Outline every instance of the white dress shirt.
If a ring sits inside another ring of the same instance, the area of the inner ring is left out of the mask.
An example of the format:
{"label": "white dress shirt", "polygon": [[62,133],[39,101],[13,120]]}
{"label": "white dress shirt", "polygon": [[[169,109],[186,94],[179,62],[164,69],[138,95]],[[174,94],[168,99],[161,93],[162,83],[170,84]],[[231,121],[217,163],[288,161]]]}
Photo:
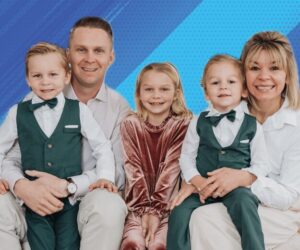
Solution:
{"label": "white dress shirt", "polygon": [[288,101],[286,100],[278,111],[268,118],[262,125],[268,150],[271,168],[271,173],[266,177],[259,177],[252,185],[251,190],[259,199],[264,205],[284,210],[291,208],[297,209],[300,212],[300,205],[298,201],[298,207],[295,206],[296,201],[300,199],[300,110],[293,110],[288,107]]}
{"label": "white dress shirt", "polygon": [[[76,184],[78,188],[74,196],[69,198],[73,203],[88,192],[88,186],[99,178],[104,178],[114,182],[116,172],[119,176],[119,180],[124,183],[124,173],[120,171],[116,171],[113,162],[109,164],[107,163],[101,164],[101,169],[96,171],[96,163],[98,167],[98,160],[103,161],[103,157],[107,154],[106,157],[111,158],[111,153],[105,153],[98,159],[98,155],[93,152],[94,143],[93,140],[97,141],[99,136],[103,140],[103,133],[104,131],[104,137],[112,140],[116,161],[122,169],[122,156],[120,146],[121,148],[119,137],[119,124],[122,118],[125,116],[129,109],[127,102],[118,94],[103,84],[95,98],[89,101],[87,105],[80,103],[80,110],[86,110],[82,113],[88,113],[92,118],[94,122],[93,123],[87,122],[87,125],[85,133],[92,136],[83,137],[83,145],[82,160],[83,174],[78,176],[73,176],[71,177]],[[20,153],[19,144],[15,145],[3,162],[3,178],[8,180],[12,192],[13,192],[13,188],[17,180],[24,178],[23,172],[21,168],[20,157]],[[71,99],[78,99],[75,94],[70,84],[64,91],[65,96]],[[94,128],[99,128],[99,124],[107,125],[102,127],[101,135],[97,134],[98,129]],[[32,98],[32,92],[25,99],[27,100]],[[106,143],[111,143],[106,139],[105,139]],[[89,111],[92,110],[93,114]]]}
{"label": "white dress shirt", "polygon": [[[199,145],[201,139],[198,134],[196,129],[198,117],[194,117],[191,121],[184,140],[179,161],[181,169],[184,179],[188,182],[195,176],[200,174],[196,166],[196,159]],[[268,155],[262,128],[258,122],[256,133],[250,144],[250,149],[251,157],[250,166],[245,166],[244,170],[248,171],[258,176],[264,176],[268,174],[270,170],[268,159]],[[213,125],[213,132],[217,140],[222,147],[230,146],[233,142],[240,128],[245,116],[246,102],[242,101],[238,106],[233,109],[236,111],[236,117],[234,122],[229,121],[225,116],[215,128]],[[206,117],[214,116],[218,116],[222,114],[215,109],[210,105],[207,111],[209,111]],[[244,143],[250,143],[245,141]]]}

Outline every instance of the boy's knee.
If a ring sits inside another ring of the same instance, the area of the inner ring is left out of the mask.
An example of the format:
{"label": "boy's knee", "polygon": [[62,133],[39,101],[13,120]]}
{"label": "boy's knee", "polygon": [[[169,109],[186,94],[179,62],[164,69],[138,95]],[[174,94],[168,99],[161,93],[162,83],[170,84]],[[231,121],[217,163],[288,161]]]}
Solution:
{"label": "boy's knee", "polygon": [[232,205],[237,208],[239,208],[243,210],[253,209],[255,207],[257,208],[259,204],[259,202],[256,196],[247,188],[239,188],[235,190],[234,191],[233,196],[234,200],[232,201]]}

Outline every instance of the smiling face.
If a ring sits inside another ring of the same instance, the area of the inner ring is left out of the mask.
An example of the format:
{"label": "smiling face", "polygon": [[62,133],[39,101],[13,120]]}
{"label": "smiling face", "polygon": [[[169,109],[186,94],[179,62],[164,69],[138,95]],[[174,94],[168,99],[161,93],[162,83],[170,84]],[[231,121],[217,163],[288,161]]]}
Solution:
{"label": "smiling face", "polygon": [[271,54],[265,51],[266,50],[261,50],[258,54],[254,55],[251,60],[250,59],[245,68],[247,85],[250,95],[255,99],[257,103],[269,101],[275,103],[280,103],[282,97],[281,97],[286,85],[286,79],[287,75],[281,64],[272,58]]}
{"label": "smiling face", "polygon": [[205,95],[207,100],[211,101],[214,108],[220,112],[225,112],[229,111],[237,106],[240,102],[242,97],[246,97],[246,91],[243,85],[243,79],[240,70],[236,66],[231,63],[227,61],[220,61],[210,65],[207,71],[205,79]]}
{"label": "smiling face", "polygon": [[158,125],[166,119],[170,112],[173,101],[175,97],[175,87],[173,82],[171,78],[165,73],[153,70],[149,70],[142,75],[141,82],[139,97],[142,105],[146,110],[148,114],[148,121],[154,125]]}
{"label": "smiling face", "polygon": [[27,81],[33,92],[39,97],[44,100],[49,100],[57,96],[61,92],[62,92],[65,85],[69,83],[70,79],[70,74],[66,72],[66,71],[63,65],[63,60],[60,54],[56,52],[51,53],[31,56],[28,60],[28,64]]}
{"label": "smiling face", "polygon": [[70,42],[70,47],[68,51],[67,51],[70,64],[71,62],[72,74],[72,84],[81,86],[89,88],[97,88],[99,89],[104,79],[106,72],[109,67],[113,62],[114,58],[114,52],[112,48],[112,41],[107,32],[102,29],[85,27],[78,27],[73,31],[72,36]]}

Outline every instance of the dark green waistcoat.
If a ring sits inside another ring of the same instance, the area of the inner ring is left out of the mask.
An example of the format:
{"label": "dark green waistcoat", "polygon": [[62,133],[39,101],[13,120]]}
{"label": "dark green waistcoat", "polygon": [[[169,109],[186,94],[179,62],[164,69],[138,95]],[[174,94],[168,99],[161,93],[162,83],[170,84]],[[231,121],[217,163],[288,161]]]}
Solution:
{"label": "dark green waistcoat", "polygon": [[228,167],[238,169],[249,167],[250,163],[250,143],[255,135],[256,131],[256,119],[252,116],[246,114],[239,130],[233,142],[230,146],[226,147],[222,147],[218,142],[213,132],[212,124],[210,123],[209,119],[205,117],[209,112],[202,112],[199,117],[197,124],[197,132],[200,137],[200,143],[198,149],[196,160],[197,169],[203,177],[207,177],[207,172],[215,170],[222,167]]}
{"label": "dark green waistcoat", "polygon": [[60,119],[58,124],[50,138],[47,137],[39,126],[35,118],[33,113],[29,108],[31,101],[22,102],[18,105],[17,114],[17,122],[18,136],[21,152],[21,158],[23,170],[37,170],[49,173],[61,178],[66,178],[70,176],[81,174],[81,135],[79,111],[79,102],[77,101],[66,99],[65,105]]}

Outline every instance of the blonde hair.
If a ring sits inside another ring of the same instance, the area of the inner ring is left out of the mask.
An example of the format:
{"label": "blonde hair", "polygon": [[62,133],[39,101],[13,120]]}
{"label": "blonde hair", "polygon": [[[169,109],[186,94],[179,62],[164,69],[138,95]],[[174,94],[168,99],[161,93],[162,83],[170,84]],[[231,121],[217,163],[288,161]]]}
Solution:
{"label": "blonde hair", "polygon": [[70,72],[70,68],[68,62],[65,50],[57,45],[46,42],[41,42],[34,45],[27,51],[25,59],[25,65],[26,75],[28,76],[29,69],[28,65],[29,61],[30,58],[37,55],[45,55],[51,53],[55,53],[59,54],[62,60],[61,59],[61,64],[64,69],[65,69],[66,73],[68,73]]}
{"label": "blonde hair", "polygon": [[152,71],[160,72],[166,74],[173,82],[175,89],[175,96],[173,102],[171,106],[171,111],[174,117],[191,117],[192,113],[187,109],[184,99],[182,86],[180,78],[177,70],[173,64],[167,62],[162,63],[152,63],[144,67],[140,73],[137,78],[135,92],[135,102],[137,110],[136,114],[145,121],[146,121],[148,117],[148,113],[141,101],[140,96],[141,86],[144,74],[147,72]]}
{"label": "blonde hair", "polygon": [[231,64],[236,68],[239,73],[239,76],[244,88],[246,88],[245,79],[243,70],[243,66],[240,60],[237,59],[229,55],[223,54],[217,54],[209,59],[209,60],[205,66],[203,74],[201,81],[201,85],[204,89],[205,93],[206,91],[206,80],[209,69],[212,65],[222,62],[226,62]]}
{"label": "blonde hair", "polygon": [[[286,85],[282,93],[282,96],[287,98],[289,102],[289,107],[295,109],[300,109],[300,98],[299,85],[297,65],[291,44],[285,36],[278,32],[267,31],[255,34],[247,41],[243,49],[241,56],[241,59],[245,72],[251,61],[253,61],[255,57],[259,55],[261,51],[266,51],[269,55],[275,62],[278,66],[284,70],[286,74]],[[259,109],[253,97],[250,94],[248,98],[250,103],[255,109]]]}

